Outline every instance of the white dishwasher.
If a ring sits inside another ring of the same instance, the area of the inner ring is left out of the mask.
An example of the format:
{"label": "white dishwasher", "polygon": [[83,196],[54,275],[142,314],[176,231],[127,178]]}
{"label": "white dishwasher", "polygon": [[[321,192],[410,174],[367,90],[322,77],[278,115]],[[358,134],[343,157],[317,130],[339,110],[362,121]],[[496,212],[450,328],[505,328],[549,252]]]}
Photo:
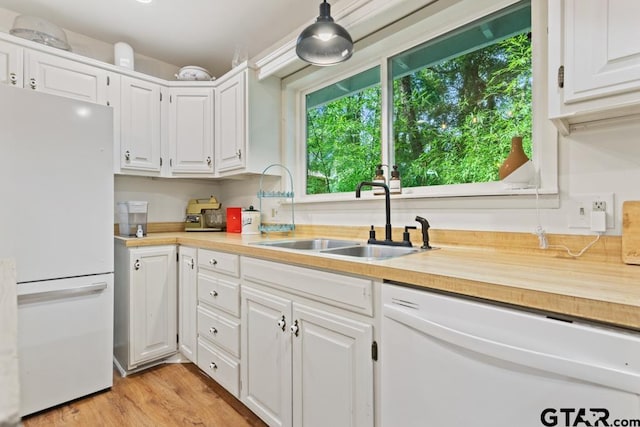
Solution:
{"label": "white dishwasher", "polygon": [[498,427],[583,426],[640,426],[640,333],[553,319],[541,314],[385,283],[382,293],[383,314],[380,351],[381,377],[382,426],[461,427],[485,426]]}

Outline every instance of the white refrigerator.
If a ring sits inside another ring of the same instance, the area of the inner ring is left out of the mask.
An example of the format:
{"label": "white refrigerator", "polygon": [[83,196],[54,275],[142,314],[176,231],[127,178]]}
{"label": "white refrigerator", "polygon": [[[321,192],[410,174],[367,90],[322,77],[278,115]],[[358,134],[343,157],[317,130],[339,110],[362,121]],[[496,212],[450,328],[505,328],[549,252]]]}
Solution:
{"label": "white refrigerator", "polygon": [[27,415],[112,386],[113,300],[113,117],[112,108],[0,84],[0,258],[15,258],[17,270],[18,318],[18,355],[20,386],[20,414]]}

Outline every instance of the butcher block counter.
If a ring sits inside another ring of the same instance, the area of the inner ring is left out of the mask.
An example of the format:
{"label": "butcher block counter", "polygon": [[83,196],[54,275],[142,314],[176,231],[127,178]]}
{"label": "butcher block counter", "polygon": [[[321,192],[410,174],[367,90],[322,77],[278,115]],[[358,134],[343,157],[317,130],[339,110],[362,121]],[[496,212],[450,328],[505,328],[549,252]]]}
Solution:
{"label": "butcher block counter", "polygon": [[[308,235],[296,232],[295,236],[282,236],[275,233],[269,236],[197,232],[159,232],[140,238],[115,237],[129,247],[175,244],[218,250],[273,261],[396,282],[490,300],[548,312],[640,330],[640,267],[617,262],[561,256],[544,256],[536,250],[504,251],[488,248],[441,244],[432,238],[432,243],[437,249],[385,260],[371,261],[356,258],[321,255],[311,252],[270,248],[254,243],[267,240],[299,239],[313,237],[330,237],[325,234]],[[357,240],[365,244],[366,234],[359,233]]]}

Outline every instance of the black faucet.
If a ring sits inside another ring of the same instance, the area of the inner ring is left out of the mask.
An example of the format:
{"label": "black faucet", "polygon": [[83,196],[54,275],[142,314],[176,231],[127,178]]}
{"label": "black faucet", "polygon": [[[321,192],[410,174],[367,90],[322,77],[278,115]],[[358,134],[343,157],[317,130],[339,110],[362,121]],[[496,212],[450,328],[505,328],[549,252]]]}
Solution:
{"label": "black faucet", "polygon": [[416,216],[415,221],[419,222],[421,225],[423,241],[423,245],[420,249],[432,249],[432,248],[429,243],[429,237],[428,230],[430,227],[429,223],[425,218],[418,216]]}
{"label": "black faucet", "polygon": [[392,227],[390,219],[390,193],[389,188],[386,184],[377,182],[363,181],[358,184],[355,190],[355,198],[361,198],[361,189],[363,186],[380,187],[384,189],[385,193],[385,212],[386,216],[385,233],[385,241],[375,239],[375,231],[370,232],[370,237],[368,241],[369,244],[376,244],[396,246],[411,246],[411,242],[396,242],[392,241]]}

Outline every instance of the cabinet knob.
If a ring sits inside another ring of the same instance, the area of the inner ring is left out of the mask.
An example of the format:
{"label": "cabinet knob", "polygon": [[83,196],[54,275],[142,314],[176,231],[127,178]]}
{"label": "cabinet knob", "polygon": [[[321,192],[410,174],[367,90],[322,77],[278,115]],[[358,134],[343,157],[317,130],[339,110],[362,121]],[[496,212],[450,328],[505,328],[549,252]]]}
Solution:
{"label": "cabinet knob", "polygon": [[218,333],[217,329],[214,327],[210,327],[209,332],[210,334],[215,335]]}
{"label": "cabinet knob", "polygon": [[131,154],[129,150],[127,150],[126,152],[125,150],[124,156],[126,161],[129,161],[130,159]]}
{"label": "cabinet knob", "polygon": [[218,261],[217,263],[217,260],[216,260],[212,258],[212,259],[209,260],[210,265],[214,266],[217,265]]}
{"label": "cabinet knob", "polygon": [[133,264],[135,270],[139,270],[141,268],[141,264],[139,259],[138,259],[134,262],[134,266]]}
{"label": "cabinet knob", "polygon": [[286,327],[286,322],[285,317],[283,314],[280,320],[279,320],[277,324],[280,329],[284,332]]}
{"label": "cabinet knob", "polygon": [[211,166],[212,162],[212,159],[209,155],[206,160],[208,166]]}
{"label": "cabinet knob", "polygon": [[37,87],[35,78],[31,78],[30,81],[30,86],[34,91],[36,88]]}
{"label": "cabinet knob", "polygon": [[290,328],[292,334],[293,333],[296,338],[299,334],[299,331],[298,320],[295,320],[293,324]]}
{"label": "cabinet knob", "polygon": [[218,292],[214,290],[210,291],[210,296],[215,297],[216,297],[218,296]]}
{"label": "cabinet knob", "polygon": [[192,258],[187,261],[186,262],[187,266],[188,266],[192,269],[194,269],[195,263],[193,258]]}
{"label": "cabinet knob", "polygon": [[237,158],[240,159],[241,159],[242,155],[241,149],[238,149],[236,153]]}
{"label": "cabinet knob", "polygon": [[218,367],[217,366],[214,362],[211,362],[209,366],[209,368],[213,370],[217,370]]}
{"label": "cabinet knob", "polygon": [[9,76],[10,78],[10,82],[12,85],[16,85],[17,83],[17,78],[16,73],[11,72]]}

